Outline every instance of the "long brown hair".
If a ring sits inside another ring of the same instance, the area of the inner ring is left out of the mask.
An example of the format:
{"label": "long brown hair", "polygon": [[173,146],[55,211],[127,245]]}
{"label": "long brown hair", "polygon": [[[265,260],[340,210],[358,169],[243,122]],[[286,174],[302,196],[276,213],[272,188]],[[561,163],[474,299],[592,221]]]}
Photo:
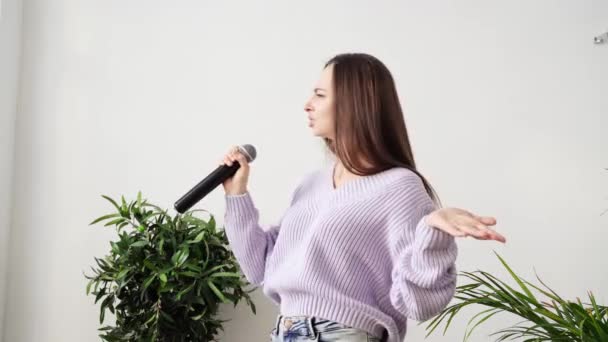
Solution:
{"label": "long brown hair", "polygon": [[[378,59],[370,55],[362,53],[337,54],[327,62],[325,66],[333,65],[333,91],[335,95],[334,109],[335,115],[335,141],[324,138],[327,147],[342,163],[347,170],[358,175],[371,175],[397,166],[409,169],[420,177],[429,196],[441,207],[439,198],[432,186],[417,170],[406,127],[402,110],[392,75],[386,66]],[[360,157],[372,165],[367,168]]]}

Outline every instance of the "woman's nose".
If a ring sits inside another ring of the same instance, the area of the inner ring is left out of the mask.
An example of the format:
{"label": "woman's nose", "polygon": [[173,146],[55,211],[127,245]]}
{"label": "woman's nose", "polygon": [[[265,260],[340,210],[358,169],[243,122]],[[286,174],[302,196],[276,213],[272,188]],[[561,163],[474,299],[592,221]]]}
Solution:
{"label": "woman's nose", "polygon": [[309,102],[306,102],[304,108],[305,111],[308,112],[312,110],[312,107]]}

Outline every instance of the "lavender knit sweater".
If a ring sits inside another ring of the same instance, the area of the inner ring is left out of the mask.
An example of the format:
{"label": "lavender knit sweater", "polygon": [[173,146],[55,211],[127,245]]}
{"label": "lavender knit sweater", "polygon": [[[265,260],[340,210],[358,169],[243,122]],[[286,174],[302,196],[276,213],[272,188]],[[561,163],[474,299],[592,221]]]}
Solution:
{"label": "lavender knit sweater", "polygon": [[306,175],[293,193],[291,203],[278,224],[264,230],[259,224],[259,214],[249,192],[241,195],[226,195],[225,229],[229,242],[246,278],[254,285],[263,284],[263,291],[280,309],[282,315],[308,315],[328,319],[361,329],[380,337],[385,329],[388,333],[388,342],[400,342],[405,338],[407,318],[422,321],[432,317],[448,305],[455,292],[457,246],[452,236],[426,224],[424,218],[436,208],[418,176],[408,169],[396,167],[371,175],[350,180],[335,188],[333,184],[334,164]]}

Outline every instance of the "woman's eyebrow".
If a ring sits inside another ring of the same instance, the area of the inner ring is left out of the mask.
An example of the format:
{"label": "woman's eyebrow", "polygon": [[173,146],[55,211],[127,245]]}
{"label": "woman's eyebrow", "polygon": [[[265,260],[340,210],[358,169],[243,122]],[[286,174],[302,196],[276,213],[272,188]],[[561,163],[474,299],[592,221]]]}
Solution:
{"label": "woman's eyebrow", "polygon": [[325,89],[321,88],[314,88],[314,90],[315,92],[319,90],[322,91],[327,91]]}

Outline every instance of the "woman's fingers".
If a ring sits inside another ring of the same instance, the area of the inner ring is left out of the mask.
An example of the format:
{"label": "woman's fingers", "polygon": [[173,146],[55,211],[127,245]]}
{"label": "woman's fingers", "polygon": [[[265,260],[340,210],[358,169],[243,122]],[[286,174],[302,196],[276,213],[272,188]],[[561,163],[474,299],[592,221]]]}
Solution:
{"label": "woman's fingers", "polygon": [[248,162],[246,156],[241,153],[237,153],[237,154],[235,157],[237,161],[238,161],[242,168],[243,167],[248,167]]}
{"label": "woman's fingers", "polygon": [[505,237],[498,233],[494,230],[489,227],[478,221],[476,224],[476,228],[484,232],[484,233],[488,238],[499,241],[503,242],[507,242],[506,241]]}
{"label": "woman's fingers", "polygon": [[428,216],[429,221],[431,226],[438,228],[454,236],[471,236],[477,239],[484,240],[496,240],[504,243],[506,241],[505,237],[488,227],[496,224],[496,218],[488,216],[477,216],[465,210],[454,208],[443,208],[435,211]]}
{"label": "woman's fingers", "polygon": [[232,158],[229,156],[225,156],[223,160],[223,164],[228,165],[226,166],[231,166],[233,162]]}
{"label": "woman's fingers", "polygon": [[462,231],[457,228],[453,225],[446,222],[444,226],[446,232],[453,236],[464,237],[466,237],[466,234]]}
{"label": "woman's fingers", "polygon": [[485,239],[487,238],[487,234],[482,230],[475,227],[475,225],[468,223],[461,223],[456,225],[458,229],[459,229],[468,235],[480,239]]}
{"label": "woman's fingers", "polygon": [[483,223],[473,218],[466,217],[461,224],[461,225],[474,236],[481,239],[486,239],[491,238],[492,234],[488,227]]}
{"label": "woman's fingers", "polygon": [[245,155],[239,151],[238,146],[237,148],[236,146],[231,148],[227,154],[225,155],[223,159],[218,162],[220,165],[224,164],[228,166],[232,166],[234,162],[238,162],[241,166],[248,167],[248,163],[247,159]]}
{"label": "woman's fingers", "polygon": [[233,163],[238,160],[238,155],[243,155],[239,152],[238,147],[238,146],[234,145],[236,146],[232,146],[224,157],[220,164],[224,164],[228,166],[232,166]]}
{"label": "woman's fingers", "polygon": [[466,221],[457,227],[468,233],[470,232],[472,236],[478,239],[485,240],[490,239],[500,241],[504,243],[506,241],[505,237],[485,225],[483,221],[487,222],[491,221],[495,223],[495,220],[485,220],[481,221],[471,219],[467,220],[463,220]]}
{"label": "woman's fingers", "polygon": [[490,231],[490,235],[491,235],[493,240],[496,240],[504,243],[506,242],[506,238],[502,235],[498,233],[492,229],[488,228],[489,233]]}
{"label": "woman's fingers", "polygon": [[248,166],[248,162],[246,156],[242,153],[240,151],[237,147],[233,148],[233,149],[229,155],[230,159],[234,162],[235,161],[239,162],[240,165],[246,167]]}
{"label": "woman's fingers", "polygon": [[487,225],[491,226],[496,224],[496,219],[492,217],[482,216],[473,215],[474,218],[484,224]]}

